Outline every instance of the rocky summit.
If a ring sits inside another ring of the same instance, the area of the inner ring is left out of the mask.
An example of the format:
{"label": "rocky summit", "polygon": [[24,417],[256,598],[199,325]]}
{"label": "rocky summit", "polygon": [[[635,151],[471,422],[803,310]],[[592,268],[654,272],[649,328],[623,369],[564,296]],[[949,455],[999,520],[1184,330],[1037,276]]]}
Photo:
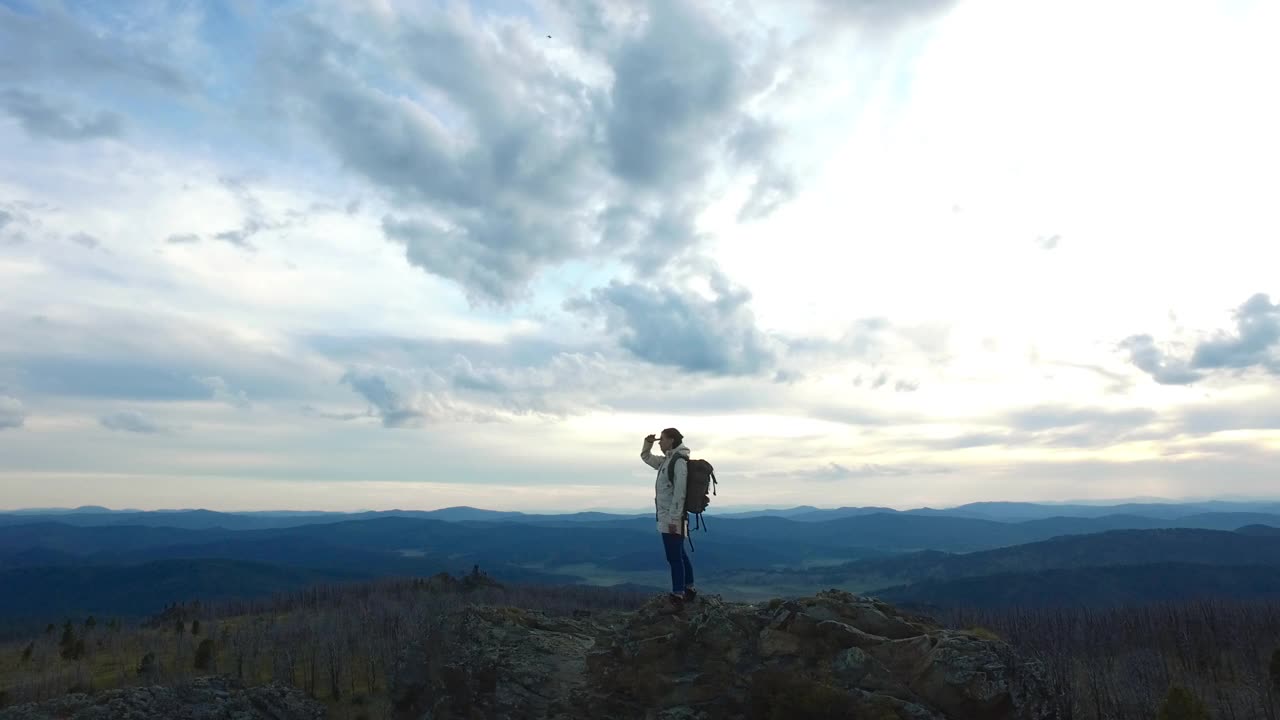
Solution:
{"label": "rocky summit", "polygon": [[48,701],[18,705],[0,710],[0,720],[174,720],[318,720],[325,717],[325,705],[307,697],[301,690],[279,683],[247,688],[228,676],[211,676],[172,686],[151,686],[116,689],[93,694],[73,693]]}
{"label": "rocky summit", "polygon": [[711,595],[677,610],[660,597],[632,613],[578,614],[570,619],[510,608],[467,607],[446,618],[408,646],[400,658],[391,691],[397,718],[444,720],[459,718],[551,718],[562,720],[605,718],[659,720],[862,718],[874,720],[1046,720],[1055,716],[1042,667],[1020,658],[1006,644],[939,626],[927,618],[906,614],[881,601],[832,589],[806,598],[760,604],[730,603]]}

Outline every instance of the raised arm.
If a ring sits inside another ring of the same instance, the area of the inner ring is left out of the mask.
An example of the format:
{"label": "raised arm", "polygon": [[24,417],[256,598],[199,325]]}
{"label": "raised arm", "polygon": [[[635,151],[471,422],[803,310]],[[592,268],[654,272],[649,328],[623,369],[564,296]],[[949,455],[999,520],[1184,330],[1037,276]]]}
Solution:
{"label": "raised arm", "polygon": [[643,461],[654,469],[658,469],[662,465],[664,458],[660,456],[656,456],[651,453],[651,449],[653,444],[656,439],[654,435],[649,435],[644,440],[640,456]]}

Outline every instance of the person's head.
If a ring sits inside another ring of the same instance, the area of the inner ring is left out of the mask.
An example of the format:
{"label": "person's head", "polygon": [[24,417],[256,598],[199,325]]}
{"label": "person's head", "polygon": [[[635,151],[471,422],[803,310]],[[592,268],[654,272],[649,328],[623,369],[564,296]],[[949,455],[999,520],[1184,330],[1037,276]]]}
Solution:
{"label": "person's head", "polygon": [[667,452],[674,448],[679,446],[683,441],[683,436],[676,428],[666,428],[661,432],[659,440],[659,447],[663,452]]}

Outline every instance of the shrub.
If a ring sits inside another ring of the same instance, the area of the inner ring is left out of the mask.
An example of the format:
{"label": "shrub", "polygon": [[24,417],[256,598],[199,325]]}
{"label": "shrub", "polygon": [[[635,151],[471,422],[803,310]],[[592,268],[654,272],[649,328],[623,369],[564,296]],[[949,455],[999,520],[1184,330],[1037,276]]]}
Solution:
{"label": "shrub", "polygon": [[140,660],[137,667],[137,675],[145,677],[154,676],[158,671],[158,664],[154,652],[147,652]]}
{"label": "shrub", "polygon": [[213,654],[213,645],[210,638],[205,638],[200,643],[197,648],[194,658],[194,668],[201,670],[209,670]]}

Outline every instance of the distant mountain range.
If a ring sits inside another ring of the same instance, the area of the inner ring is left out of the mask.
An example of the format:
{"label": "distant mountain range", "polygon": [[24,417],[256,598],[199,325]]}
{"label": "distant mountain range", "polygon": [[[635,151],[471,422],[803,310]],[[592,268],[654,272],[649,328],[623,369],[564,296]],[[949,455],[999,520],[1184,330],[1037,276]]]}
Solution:
{"label": "distant mountain range", "polygon": [[876,596],[902,607],[926,611],[949,607],[1042,609],[1064,607],[1104,608],[1201,599],[1280,598],[1280,566],[1218,566],[1190,563],[1164,562],[1132,566],[1065,568],[967,578],[947,581],[930,581],[876,590]]}
{"label": "distant mountain range", "polygon": [[[87,506],[69,511],[32,511],[0,514],[0,586],[18,590],[0,594],[0,629],[23,619],[60,622],[67,613],[146,614],[171,602],[218,597],[247,597],[324,582],[468,572],[475,566],[505,582],[661,587],[667,573],[651,514],[576,513],[560,515],[523,514],[463,507],[429,511],[223,513],[205,510],[119,511]],[[977,503],[956,508],[899,512],[884,508],[795,508],[707,516],[708,532],[695,531],[693,557],[701,585],[732,598],[758,598],[840,587],[918,604],[1086,603],[1199,594],[1264,595],[1272,592],[1271,571],[1280,567],[1280,505],[1273,503],[1130,504],[1114,506]]]}

